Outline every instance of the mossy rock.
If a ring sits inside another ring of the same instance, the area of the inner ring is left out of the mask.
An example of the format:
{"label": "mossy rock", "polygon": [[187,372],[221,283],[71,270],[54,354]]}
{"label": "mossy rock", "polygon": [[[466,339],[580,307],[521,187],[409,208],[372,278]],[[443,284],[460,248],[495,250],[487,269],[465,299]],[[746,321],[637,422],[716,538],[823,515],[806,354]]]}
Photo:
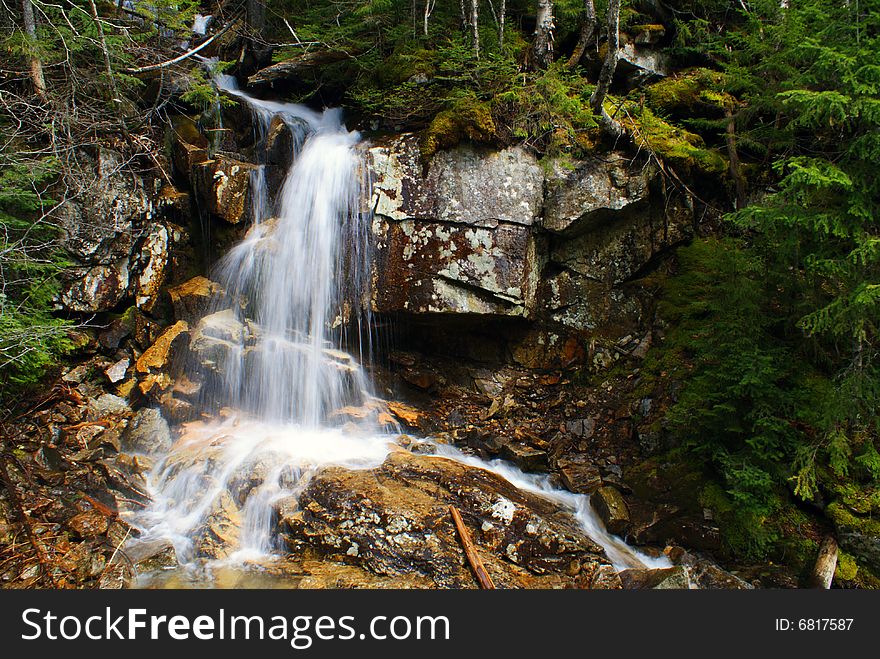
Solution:
{"label": "mossy rock", "polygon": [[426,165],[438,151],[451,148],[465,140],[480,143],[491,143],[496,139],[497,133],[490,106],[472,97],[466,97],[455,102],[451,108],[438,113],[423,134],[420,147],[422,161]]}
{"label": "mossy rock", "polygon": [[838,560],[834,579],[839,582],[853,582],[856,578],[858,573],[859,567],[855,558],[849,554],[841,551],[838,556]]}
{"label": "mossy rock", "polygon": [[[663,160],[687,170],[715,176],[723,175],[728,169],[727,160],[716,150],[707,148],[702,138],[698,135],[664,121],[647,108],[640,108],[634,104],[630,104],[626,116],[620,120],[622,124],[633,136],[636,143],[650,150]],[[610,104],[606,109],[612,114],[616,109]]]}
{"label": "mossy rock", "polygon": [[880,572],[880,519],[870,515],[866,516],[855,514],[843,501],[837,500],[828,505],[825,511],[827,516],[835,525],[840,546],[855,557],[858,561],[876,572]]}
{"label": "mossy rock", "polygon": [[644,91],[647,102],[655,110],[667,114],[678,114],[689,118],[695,114],[716,116],[722,113],[726,107],[732,106],[734,99],[729,95],[717,90],[723,78],[721,73],[705,68],[694,68],[664,79],[646,87]]}

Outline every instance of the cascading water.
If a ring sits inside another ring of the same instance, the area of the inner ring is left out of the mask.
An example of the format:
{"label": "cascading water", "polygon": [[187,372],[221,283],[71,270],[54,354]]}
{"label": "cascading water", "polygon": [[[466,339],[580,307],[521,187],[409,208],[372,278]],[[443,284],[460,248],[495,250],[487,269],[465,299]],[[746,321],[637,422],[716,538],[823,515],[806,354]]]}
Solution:
{"label": "cascading water", "polygon": [[[273,506],[280,498],[298,494],[313,471],[329,464],[361,469],[380,465],[396,437],[376,421],[381,404],[375,399],[359,361],[370,358],[369,322],[364,301],[368,290],[370,214],[361,211],[362,200],[369,198],[358,133],[346,131],[338,109],[317,113],[303,106],[258,100],[239,90],[232,79],[221,75],[217,86],[241,99],[253,114],[258,148],[264,144],[273,122],[284,122],[292,135],[292,162],[273,207],[269,200],[265,165],[255,169],[251,179],[253,227],[217,266],[213,277],[223,288],[211,312],[194,330],[192,342],[201,358],[187,367],[201,380],[203,416],[213,420],[185,424],[180,439],[149,475],[153,504],[136,521],[144,539],[169,538],[183,563],[205,558],[204,534],[212,534],[208,558],[235,563],[274,553]],[[668,563],[639,554],[606,532],[591,509],[588,497],[553,488],[547,479],[525,474],[505,463],[481,461],[439,443],[434,448],[439,455],[493,471],[520,488],[546,497],[571,510],[589,536],[604,547],[611,561],[620,567]],[[223,522],[210,525],[219,514]]]}

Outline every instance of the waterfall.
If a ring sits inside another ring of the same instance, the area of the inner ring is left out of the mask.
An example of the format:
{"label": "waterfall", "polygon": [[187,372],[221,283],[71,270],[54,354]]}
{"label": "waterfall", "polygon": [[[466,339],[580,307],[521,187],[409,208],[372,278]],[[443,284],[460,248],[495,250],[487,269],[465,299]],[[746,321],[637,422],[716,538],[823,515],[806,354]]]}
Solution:
{"label": "waterfall", "polygon": [[[278,552],[274,537],[274,504],[301,491],[313,471],[328,464],[360,469],[378,466],[387,456],[395,435],[378,425],[379,404],[361,364],[369,362],[370,350],[368,304],[370,253],[370,214],[361,210],[369,191],[359,134],[346,130],[338,110],[316,112],[304,106],[259,100],[239,90],[232,77],[218,76],[218,87],[241,100],[253,116],[257,154],[263,153],[270,133],[282,121],[291,136],[291,164],[273,202],[267,185],[265,161],[251,172],[252,225],[245,236],[218,264],[211,277],[223,287],[207,317],[193,331],[192,345],[201,358],[186,367],[202,383],[201,406],[205,420],[184,425],[176,445],[153,469],[148,480],[154,503],[135,520],[145,539],[171,538],[181,562],[194,562],[206,557],[233,564]],[[522,489],[542,495],[569,509],[618,566],[665,564],[661,560],[641,556],[605,531],[585,497],[552,487],[547,478],[533,477],[503,463],[480,461],[448,446],[434,445],[440,455],[496,472]]]}

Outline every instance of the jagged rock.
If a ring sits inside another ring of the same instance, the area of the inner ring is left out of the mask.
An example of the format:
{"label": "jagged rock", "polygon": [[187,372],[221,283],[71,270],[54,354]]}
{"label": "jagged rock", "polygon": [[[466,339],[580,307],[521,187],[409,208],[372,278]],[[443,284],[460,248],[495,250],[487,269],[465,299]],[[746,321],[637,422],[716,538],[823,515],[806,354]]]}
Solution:
{"label": "jagged rock", "polygon": [[586,586],[592,583],[597,570],[608,562],[600,548],[587,537],[574,519],[552,502],[523,492],[489,472],[446,459],[394,451],[378,469],[354,471],[333,467],[320,470],[309,483],[296,505],[277,505],[280,530],[294,552],[313,551],[325,557],[364,567],[380,575],[422,575],[442,587],[476,587],[466,562],[447,508],[451,503],[459,509],[491,577],[499,587]]}
{"label": "jagged rock", "polygon": [[89,401],[89,407],[99,419],[108,416],[129,416],[132,412],[131,408],[123,398],[112,394],[103,394],[94,399]]}
{"label": "jagged rock", "polygon": [[547,452],[533,447],[515,442],[507,442],[502,445],[501,456],[519,466],[524,471],[546,471],[548,466],[547,461]]}
{"label": "jagged rock", "polygon": [[145,239],[141,248],[141,268],[135,284],[135,299],[137,306],[145,311],[150,311],[158,299],[161,287],[164,283],[169,262],[169,232],[167,227],[163,225],[155,225]]}
{"label": "jagged rock", "polygon": [[599,469],[585,456],[576,456],[569,458],[558,458],[556,465],[563,483],[567,489],[575,493],[592,494],[603,484]]}
{"label": "jagged rock", "polygon": [[171,432],[167,422],[158,409],[150,408],[145,408],[138,411],[132,419],[121,439],[121,447],[127,452],[144,454],[148,455],[167,452],[173,443]]}
{"label": "jagged rock", "polygon": [[71,517],[67,522],[67,526],[81,537],[94,537],[104,535],[107,531],[109,527],[109,522],[106,516],[102,513],[95,509],[91,509]]}
{"label": "jagged rock", "polygon": [[[94,157],[80,150],[81,172],[92,179],[82,181],[79,193],[70,197],[59,209],[60,223],[64,233],[63,244],[77,264],[65,272],[57,302],[61,309],[74,312],[97,312],[111,310],[127,298],[139,287],[144,289],[142,297],[151,298],[153,274],[163,269],[160,265],[167,256],[167,235],[165,250],[158,248],[159,239],[152,235],[149,222],[165,211],[154,203],[155,194],[148,188],[148,182],[131,172],[121,154],[101,147]],[[149,271],[143,282],[140,274]]]}
{"label": "jagged rock", "polygon": [[255,165],[240,161],[221,154],[214,159],[195,165],[193,172],[193,188],[207,211],[231,224],[238,224],[247,219],[251,200],[251,173],[259,168]]}
{"label": "jagged rock", "polygon": [[559,161],[554,162],[546,181],[546,199],[544,207],[543,226],[549,231],[568,234],[581,233],[602,223],[613,221],[616,215],[635,212],[646,205],[649,195],[649,184],[657,170],[651,165],[635,160],[620,153],[613,152],[603,157],[595,157],[577,164],[573,169],[566,167]]}
{"label": "jagged rock", "polygon": [[166,370],[175,352],[186,340],[189,327],[185,321],[179,321],[165,329],[156,340],[138,359],[135,366],[137,372],[142,374],[159,372]]}
{"label": "jagged rock", "polygon": [[223,372],[231,354],[238,354],[245,340],[250,338],[250,331],[248,326],[240,322],[232,309],[228,309],[203,317],[192,334],[190,349],[202,367],[215,372]]}
{"label": "jagged rock", "polygon": [[650,569],[634,568],[623,570],[619,573],[619,578],[624,589],[688,589],[692,588],[688,570],[681,565],[668,568]]}
{"label": "jagged rock", "polygon": [[64,275],[65,280],[59,296],[60,308],[74,312],[93,312],[106,311],[114,308],[127,296],[130,289],[130,268],[129,257],[127,256],[107,265],[96,265],[90,268],[70,268]]}
{"label": "jagged rock", "polygon": [[153,209],[143,181],[128,170],[121,154],[106,148],[100,148],[96,157],[80,150],[77,157],[82,158],[82,174],[93,178],[83,182],[82,193],[70,199],[59,209],[64,236],[63,241],[66,248],[76,258],[85,264],[111,265],[131,254],[142,221],[151,217]]}
{"label": "jagged rock", "polygon": [[236,503],[228,491],[223,490],[213,502],[211,510],[201,528],[196,532],[194,540],[194,548],[197,556],[213,559],[225,559],[237,548],[240,531],[240,512]]}
{"label": "jagged rock", "polygon": [[739,577],[724,570],[711,561],[703,557],[692,554],[679,547],[669,547],[664,551],[674,564],[686,567],[690,580],[694,587],[701,589],[754,589],[752,585]]}
{"label": "jagged rock", "polygon": [[655,211],[634,216],[625,214],[615,218],[615,221],[605,222],[573,238],[557,242],[551,249],[551,260],[588,280],[614,285],[619,285],[632,277],[660,252],[683,240],[690,234],[693,218],[692,210],[685,200],[679,200],[663,210],[662,215]]}
{"label": "jagged rock", "polygon": [[209,160],[207,139],[200,133],[193,120],[188,117],[178,115],[173,118],[171,130],[171,145],[172,161],[176,170],[182,174],[187,180],[191,180],[193,171],[195,167]]}
{"label": "jagged rock", "polygon": [[104,369],[104,375],[106,375],[108,380],[114,384],[125,378],[125,374],[131,361],[127,356],[107,368]]}
{"label": "jagged rock", "polygon": [[597,489],[591,497],[590,501],[597,513],[603,521],[608,531],[613,534],[620,535],[625,534],[631,524],[629,509],[619,490],[611,486],[604,486]]}
{"label": "jagged rock", "polygon": [[222,292],[222,286],[202,276],[197,276],[167,290],[169,294],[174,310],[175,318],[193,324],[203,317],[208,310],[212,300]]}

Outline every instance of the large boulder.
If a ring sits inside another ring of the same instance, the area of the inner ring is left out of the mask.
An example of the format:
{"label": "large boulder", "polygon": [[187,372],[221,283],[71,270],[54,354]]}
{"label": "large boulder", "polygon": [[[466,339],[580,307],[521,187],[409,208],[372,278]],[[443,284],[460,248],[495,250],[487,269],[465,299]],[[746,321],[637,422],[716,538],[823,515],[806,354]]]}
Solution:
{"label": "large boulder", "polygon": [[311,480],[298,501],[280,501],[277,507],[281,533],[298,556],[311,554],[356,565],[380,575],[418,575],[430,579],[437,587],[476,587],[448,508],[452,504],[459,510],[488,572],[498,587],[595,586],[602,567],[609,565],[602,549],[587,537],[575,518],[554,503],[519,490],[493,473],[447,459],[415,454],[400,450],[392,452],[380,467],[365,471],[332,467],[321,470]]}
{"label": "large boulder", "polygon": [[625,212],[630,214],[646,207],[649,195],[649,183],[656,173],[656,168],[640,159],[633,159],[616,151],[603,156],[597,156],[571,166],[559,160],[554,161],[546,180],[546,199],[544,207],[543,227],[551,232],[569,234],[582,233]]}
{"label": "large boulder", "polygon": [[413,135],[404,135],[387,143],[372,147],[369,151],[370,162],[374,177],[375,213],[393,220],[420,219],[494,228],[501,222],[530,226],[540,214],[543,194],[543,172],[534,156],[519,146],[497,151],[483,150],[467,144],[436,154],[425,169],[422,164],[418,138]]}
{"label": "large boulder", "polygon": [[543,174],[534,156],[519,147],[489,152],[466,144],[435,155],[423,169],[417,137],[406,135],[368,150],[374,177],[374,232],[377,236],[378,250],[374,307],[381,312],[433,313],[437,312],[523,316],[533,307],[541,265],[536,236],[531,227],[540,216],[543,197]]}
{"label": "large boulder", "polygon": [[540,264],[535,237],[528,227],[508,224],[493,228],[408,220],[396,222],[379,219],[373,224],[378,241],[377,273],[373,299],[374,308],[380,312],[443,313],[527,316],[533,308],[540,274]]}
{"label": "large boulder", "polygon": [[174,261],[172,255],[189,237],[181,227],[167,220],[184,221],[189,208],[185,197],[169,186],[160,187],[157,183],[134,173],[118,152],[101,148],[94,157],[81,153],[80,169],[70,174],[86,178],[76,183],[82,188],[58,209],[60,224],[64,232],[62,243],[75,264],[62,274],[62,285],[56,303],[62,310],[84,313],[110,311],[133,297],[138,306],[149,312],[156,302]]}
{"label": "large boulder", "polygon": [[260,168],[256,165],[245,162],[223,155],[219,155],[214,159],[193,166],[193,186],[200,204],[210,213],[234,225],[249,219],[252,189],[251,176]]}

